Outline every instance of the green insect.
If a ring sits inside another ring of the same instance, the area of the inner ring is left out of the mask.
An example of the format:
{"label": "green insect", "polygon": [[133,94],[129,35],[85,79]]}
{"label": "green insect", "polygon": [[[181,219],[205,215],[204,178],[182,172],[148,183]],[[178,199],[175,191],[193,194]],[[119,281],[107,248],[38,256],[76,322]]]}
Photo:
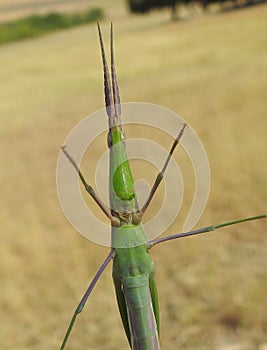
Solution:
{"label": "green insect", "polygon": [[113,30],[111,24],[111,80],[109,74],[100,27],[98,27],[104,73],[104,86],[106,110],[108,117],[109,130],[107,138],[110,156],[110,170],[109,185],[110,209],[106,208],[93,189],[85,180],[77,164],[63,145],[62,150],[76,170],[86,190],[109,219],[111,224],[111,250],[87,289],[74,313],[60,349],[64,349],[74,324],[77,316],[82,310],[96,283],[111,260],[113,260],[113,276],[118,306],[125,332],[132,350],[160,350],[160,344],[159,337],[160,331],[158,297],[155,276],[154,264],[148,251],[157,244],[179,238],[213,231],[219,228],[247,221],[255,220],[267,217],[267,215],[261,215],[207,227],[184,233],[176,234],[147,242],[146,236],[142,224],[142,218],[162,180],[171,157],[175,149],[186,130],[186,124],[182,125],[180,132],[174,141],[164,165],[156,179],[149,195],[143,207],[139,208],[132,175],[126,152],[125,142],[120,119],[121,114],[119,93],[114,63],[113,42]]}

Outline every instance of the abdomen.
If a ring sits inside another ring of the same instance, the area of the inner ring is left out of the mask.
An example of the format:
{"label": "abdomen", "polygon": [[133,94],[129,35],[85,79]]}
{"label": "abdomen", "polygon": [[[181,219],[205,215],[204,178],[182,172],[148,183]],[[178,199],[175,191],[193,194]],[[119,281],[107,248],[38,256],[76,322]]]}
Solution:
{"label": "abdomen", "polygon": [[160,348],[156,322],[153,309],[149,286],[149,277],[144,274],[143,275],[133,276],[129,276],[124,280],[123,289],[126,305],[131,334],[131,346],[133,350],[160,350]]}

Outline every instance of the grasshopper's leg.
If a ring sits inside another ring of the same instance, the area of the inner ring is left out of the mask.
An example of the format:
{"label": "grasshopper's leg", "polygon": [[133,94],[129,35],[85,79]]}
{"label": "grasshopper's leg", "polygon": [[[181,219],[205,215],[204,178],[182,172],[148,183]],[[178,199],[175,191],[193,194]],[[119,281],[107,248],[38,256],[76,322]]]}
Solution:
{"label": "grasshopper's leg", "polygon": [[67,151],[65,146],[60,147],[67,158],[73,166],[77,172],[81,181],[82,182],[84,186],[86,191],[88,192],[104,213],[110,220],[112,225],[117,226],[117,223],[118,219],[110,214],[109,210],[106,208],[104,204],[97,195],[92,186],[87,183],[76,162],[75,161]]}
{"label": "grasshopper's leg", "polygon": [[156,280],[154,274],[151,276],[150,277],[149,281],[149,285],[151,296],[152,302],[155,318],[157,325],[158,335],[160,339],[160,328],[159,311],[159,307],[158,296]]}
{"label": "grasshopper's leg", "polygon": [[220,224],[209,226],[191,231],[183,233],[175,234],[165,237],[153,240],[149,242],[148,243],[148,250],[157,244],[171,240],[179,238],[191,236],[199,234],[204,233],[210,232],[223,227],[234,225],[240,223],[266,218],[267,218],[267,214],[263,214],[263,215],[254,216],[234,221],[227,222]]}
{"label": "grasshopper's leg", "polygon": [[152,199],[164,176],[164,174],[171,158],[174,151],[176,147],[179,143],[180,139],[181,139],[187,125],[188,124],[184,123],[176,138],[173,143],[168,156],[161,171],[159,172],[153,185],[150,193],[146,202],[142,208],[141,208],[140,212],[142,215],[144,214]]}
{"label": "grasshopper's leg", "polygon": [[122,287],[121,281],[113,274],[113,278],[115,289],[118,306],[122,321],[129,344],[131,347],[131,335],[128,318],[126,304],[123,292]]}
{"label": "grasshopper's leg", "polygon": [[106,267],[113,258],[115,254],[115,250],[113,248],[97,272],[87,289],[83,296],[74,313],[67,330],[61,346],[60,350],[64,349],[72,329],[76,319],[76,318],[80,312],[81,313],[85,304],[93,289],[98,280],[105,269]]}

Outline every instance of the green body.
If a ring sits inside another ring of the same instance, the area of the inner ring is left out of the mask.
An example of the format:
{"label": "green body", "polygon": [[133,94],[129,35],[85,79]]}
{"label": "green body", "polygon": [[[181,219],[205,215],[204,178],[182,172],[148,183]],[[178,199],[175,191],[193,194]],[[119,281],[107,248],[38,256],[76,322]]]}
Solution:
{"label": "green body", "polygon": [[119,308],[125,330],[132,349],[159,349],[158,330],[158,306],[157,293],[154,275],[154,266],[146,247],[146,243],[138,246],[131,247],[132,243],[136,244],[138,239],[144,240],[144,234],[142,228],[138,226],[131,225],[124,228],[114,229],[113,234],[119,233],[121,237],[121,232],[115,232],[125,230],[124,234],[126,239],[125,245],[129,244],[129,247],[115,249],[116,253],[113,262],[113,276]]}
{"label": "green body", "polygon": [[121,128],[118,124],[118,119],[115,114],[113,119],[115,124],[110,130],[108,137],[110,152],[110,205],[112,215],[119,219],[119,224],[112,227],[111,238],[111,244],[115,251],[115,255],[113,261],[113,276],[118,304],[125,331],[132,349],[149,350],[155,350],[160,349],[158,332],[159,326],[158,303],[157,291],[154,276],[154,265],[148,252],[146,242],[147,240],[140,221],[138,218],[138,208],[132,175],[127,156]]}

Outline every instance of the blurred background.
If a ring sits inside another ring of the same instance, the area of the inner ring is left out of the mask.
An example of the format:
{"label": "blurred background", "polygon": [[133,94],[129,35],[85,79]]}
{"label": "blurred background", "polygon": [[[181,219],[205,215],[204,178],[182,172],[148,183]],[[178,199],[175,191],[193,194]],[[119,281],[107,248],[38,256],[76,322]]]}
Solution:
{"label": "blurred background", "polygon": [[[73,312],[89,282],[107,254],[109,249],[91,243],[75,232],[62,213],[57,197],[55,176],[58,153],[67,134],[82,118],[103,107],[103,82],[98,39],[95,21],[101,20],[104,38],[108,45],[110,20],[115,24],[116,62],[122,100],[155,103],[177,112],[193,126],[208,153],[211,171],[211,188],[209,201],[198,227],[266,212],[267,188],[266,184],[267,112],[266,96],[267,78],[267,3],[205,3],[194,2],[144,11],[143,15],[129,12],[130,4],[122,0],[60,1],[0,0],[0,78],[1,92],[0,117],[1,173],[0,230],[1,234],[0,257],[0,348],[16,350],[58,349]],[[163,349],[267,350],[267,250],[266,219],[223,229],[216,233],[177,241],[156,247],[151,252],[157,271],[161,316],[161,341]],[[78,319],[68,344],[68,349],[127,349],[128,346],[117,309],[109,266],[97,285],[83,313]],[[181,212],[166,234],[179,232],[188,211],[194,191],[193,171],[185,167],[184,176],[186,195]],[[94,184],[94,169],[99,152],[106,147],[105,134],[83,163],[83,169],[90,183]],[[172,141],[148,130],[146,137],[159,142],[168,149]],[[151,184],[155,174],[143,174],[151,177]]]}

